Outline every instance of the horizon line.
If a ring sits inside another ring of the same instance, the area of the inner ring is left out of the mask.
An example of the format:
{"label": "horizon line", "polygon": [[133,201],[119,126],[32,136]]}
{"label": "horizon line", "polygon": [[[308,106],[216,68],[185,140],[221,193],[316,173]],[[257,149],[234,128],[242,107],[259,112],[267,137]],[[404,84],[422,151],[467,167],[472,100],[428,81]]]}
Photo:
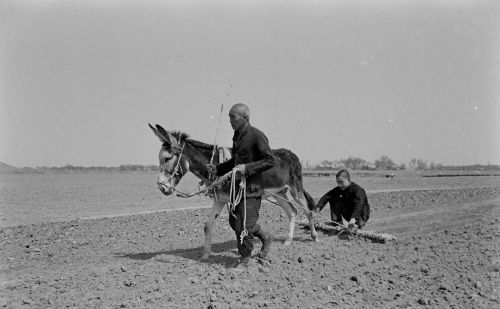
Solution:
{"label": "horizon line", "polygon": [[[23,167],[13,165],[0,161],[0,165],[6,165],[6,166],[20,169],[27,168],[37,169],[44,168],[56,168],[75,167],[90,168],[94,167],[99,168],[116,168],[128,166],[139,166],[144,167],[153,166],[158,167],[158,164],[138,164],[130,163],[115,165],[77,165],[69,163],[62,165],[57,165],[31,166],[21,166]],[[489,163],[480,163],[458,164],[448,164],[440,163],[421,159],[425,162],[429,163],[429,164],[433,163],[438,166],[445,167],[462,167],[481,166],[485,166],[500,167],[500,164]],[[345,168],[341,166],[324,166],[322,167],[334,169]],[[309,165],[311,167],[320,167],[320,161]],[[401,166],[404,164],[395,164],[395,167]],[[404,163],[407,169],[408,164]],[[300,162],[302,163],[306,162],[301,160]],[[367,161],[368,164],[372,162]]]}

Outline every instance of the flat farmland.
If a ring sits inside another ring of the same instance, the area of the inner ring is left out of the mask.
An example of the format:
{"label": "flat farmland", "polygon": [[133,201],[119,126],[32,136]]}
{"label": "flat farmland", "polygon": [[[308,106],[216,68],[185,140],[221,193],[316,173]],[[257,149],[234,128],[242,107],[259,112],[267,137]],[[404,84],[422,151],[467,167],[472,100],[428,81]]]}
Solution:
{"label": "flat farmland", "polygon": [[[194,207],[210,207],[212,201],[206,196],[197,196],[187,199],[174,196],[163,196],[156,186],[156,173],[48,173],[46,174],[0,174],[0,227],[55,221],[64,221],[85,218],[126,215]],[[441,189],[500,186],[500,176],[431,177],[423,177],[416,173],[399,171],[394,178],[386,178],[384,172],[367,172],[353,173],[352,180],[364,187],[368,193],[399,190]],[[304,177],[304,188],[317,200],[323,194],[335,186],[335,177]],[[181,180],[178,188],[181,192],[190,193],[198,190],[198,179],[189,174]]]}
{"label": "flat farmland", "polygon": [[[287,219],[280,207],[264,201],[259,222],[276,235],[269,263],[262,265],[253,260],[248,272],[238,273],[232,267],[238,258],[235,238],[227,223],[227,210],[218,218],[213,233],[213,256],[208,260],[201,260],[204,239],[203,224],[209,214],[210,200],[202,195],[189,199],[163,196],[156,187],[156,173],[0,175],[0,308],[498,308],[500,304],[500,243],[500,176],[423,177],[419,174],[399,171],[391,179],[383,173],[353,173],[352,179],[368,191],[372,214],[365,230],[394,235],[398,240],[381,244],[357,237],[342,237],[319,232],[320,242],[313,242],[307,230],[296,227],[294,241],[289,247],[282,243],[287,232]],[[305,177],[305,187],[316,200],[335,185],[335,177]],[[186,193],[197,191],[197,180],[190,176],[183,179],[178,189]],[[320,215],[328,216],[328,206]],[[300,210],[299,220],[306,218]]]}

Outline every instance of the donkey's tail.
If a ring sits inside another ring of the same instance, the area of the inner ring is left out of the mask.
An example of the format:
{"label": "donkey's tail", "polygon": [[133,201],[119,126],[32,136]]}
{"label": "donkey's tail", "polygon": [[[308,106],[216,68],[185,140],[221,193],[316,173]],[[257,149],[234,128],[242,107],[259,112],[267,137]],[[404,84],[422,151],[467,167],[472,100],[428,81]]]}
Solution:
{"label": "donkey's tail", "polygon": [[308,209],[312,211],[315,210],[316,206],[316,204],[314,200],[310,194],[307,191],[303,190],[304,196],[306,198]]}

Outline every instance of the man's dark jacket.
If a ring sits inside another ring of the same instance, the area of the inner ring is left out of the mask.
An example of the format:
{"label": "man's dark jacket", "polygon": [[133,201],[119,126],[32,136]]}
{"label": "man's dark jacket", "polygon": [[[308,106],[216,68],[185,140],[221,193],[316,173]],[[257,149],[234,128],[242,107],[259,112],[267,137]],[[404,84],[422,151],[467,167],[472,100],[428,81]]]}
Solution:
{"label": "man's dark jacket", "polygon": [[[348,220],[351,218],[361,219],[365,222],[369,219],[370,213],[370,208],[365,190],[360,186],[352,181],[347,189],[342,190],[338,187],[336,187],[326,193],[317,203],[317,208],[321,211],[327,202],[331,205],[339,203],[342,215]],[[350,218],[348,215],[351,213]]]}
{"label": "man's dark jacket", "polygon": [[275,161],[267,138],[264,133],[248,124],[239,132],[235,130],[233,138],[232,157],[233,158],[216,166],[217,176],[221,176],[232,170],[236,166],[240,164],[245,164],[246,168],[246,193],[247,197],[259,197],[263,195],[263,177],[262,173],[270,168],[274,167]]}

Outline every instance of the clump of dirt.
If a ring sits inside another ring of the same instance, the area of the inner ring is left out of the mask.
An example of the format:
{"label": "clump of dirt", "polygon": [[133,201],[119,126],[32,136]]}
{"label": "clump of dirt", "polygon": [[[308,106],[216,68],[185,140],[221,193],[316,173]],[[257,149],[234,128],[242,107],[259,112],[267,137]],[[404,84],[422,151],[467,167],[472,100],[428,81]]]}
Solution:
{"label": "clump of dirt", "polygon": [[277,206],[265,203],[262,209],[260,223],[277,235],[269,262],[260,264],[253,260],[248,272],[237,272],[231,267],[237,260],[235,237],[227,222],[227,212],[217,220],[213,239],[215,255],[207,261],[200,261],[204,237],[203,224],[210,210],[188,210],[123,217],[27,225],[0,229],[1,268],[0,307],[13,308],[253,308],[261,307],[276,308],[417,308],[421,307],[490,308],[499,306],[498,286],[500,282],[499,243],[500,187],[485,187],[452,190],[404,191],[371,194],[372,216],[365,229],[395,235],[399,241],[381,244],[358,238],[341,238],[320,233],[320,243],[312,242],[308,231],[297,228],[293,245],[285,246],[281,243],[287,231],[287,219]]}

